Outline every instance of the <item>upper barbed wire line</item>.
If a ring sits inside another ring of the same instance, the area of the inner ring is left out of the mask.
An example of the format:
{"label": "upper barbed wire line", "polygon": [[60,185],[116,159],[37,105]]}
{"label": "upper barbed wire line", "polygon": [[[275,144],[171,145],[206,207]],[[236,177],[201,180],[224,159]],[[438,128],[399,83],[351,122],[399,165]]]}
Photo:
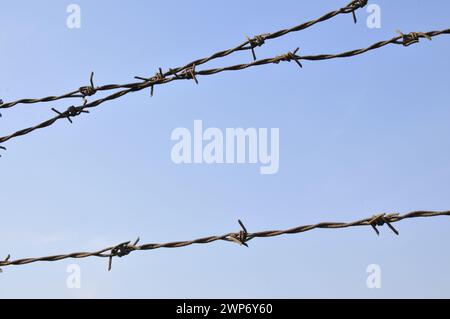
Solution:
{"label": "upper barbed wire line", "polygon": [[[181,67],[173,68],[163,74],[164,77],[170,76],[183,71],[193,66],[199,66],[213,60],[225,57],[239,51],[252,50],[254,60],[256,60],[256,56],[254,52],[255,47],[263,45],[266,40],[276,39],[291,33],[301,31],[311,27],[318,23],[326,21],[338,15],[343,14],[353,13],[367,4],[367,0],[354,0],[344,7],[326,14],[318,18],[287,29],[280,30],[275,32],[258,35],[253,38],[248,38],[248,40],[233,48],[217,52],[208,57],[198,59],[187,64]],[[50,96],[42,98],[32,99],[31,98],[21,99],[6,103],[0,103],[0,109],[6,109],[11,108],[19,104],[29,104],[59,101],[57,100],[72,98],[84,98],[83,89],[87,87],[82,87],[77,90],[58,96]],[[94,93],[101,91],[106,91],[126,88],[130,88],[136,85],[135,83],[130,83],[126,84],[111,84],[95,87]]]}
{"label": "upper barbed wire line", "polygon": [[211,75],[227,71],[234,71],[243,70],[252,67],[270,64],[277,64],[283,61],[295,61],[301,66],[299,61],[303,60],[316,61],[357,56],[366,52],[384,47],[389,44],[394,44],[406,46],[417,42],[421,38],[431,39],[433,37],[444,34],[450,34],[450,29],[446,29],[441,31],[419,32],[413,32],[395,37],[385,41],[376,42],[368,47],[344,52],[343,53],[333,54],[307,55],[303,56],[295,54],[292,52],[278,56],[255,61],[250,63],[230,66],[199,71],[191,70],[187,72],[169,77],[155,78],[145,82],[135,83],[132,87],[125,90],[119,91],[100,99],[87,103],[87,101],[82,105],[77,107],[73,106],[65,111],[50,119],[35,126],[20,130],[12,134],[0,138],[0,144],[14,138],[28,134],[36,130],[50,126],[60,119],[67,119],[78,115],[84,113],[85,109],[94,108],[105,102],[119,98],[129,93],[139,91],[157,85],[168,83],[177,80],[193,79],[197,81],[196,75]]}
{"label": "upper barbed wire line", "polygon": [[224,241],[233,242],[248,247],[248,242],[256,238],[266,238],[292,234],[297,234],[318,229],[341,229],[353,227],[371,226],[378,236],[380,233],[378,228],[387,225],[396,235],[400,234],[392,224],[399,222],[406,219],[425,218],[444,216],[450,216],[450,211],[415,211],[403,215],[395,214],[379,214],[363,219],[347,223],[343,222],[324,222],[315,224],[299,226],[292,228],[280,230],[270,230],[250,233],[241,221],[238,221],[241,228],[240,232],[233,232],[222,235],[217,235],[199,238],[192,240],[161,243],[151,243],[138,245],[139,238],[133,243],[129,241],[94,252],[80,252],[42,257],[11,260],[10,254],[0,263],[0,267],[23,265],[39,262],[53,262],[71,258],[78,259],[92,257],[109,258],[109,263],[108,270],[111,270],[112,257],[124,257],[135,251],[142,251],[159,249],[164,248],[179,248],[197,244],[207,244],[219,241]]}

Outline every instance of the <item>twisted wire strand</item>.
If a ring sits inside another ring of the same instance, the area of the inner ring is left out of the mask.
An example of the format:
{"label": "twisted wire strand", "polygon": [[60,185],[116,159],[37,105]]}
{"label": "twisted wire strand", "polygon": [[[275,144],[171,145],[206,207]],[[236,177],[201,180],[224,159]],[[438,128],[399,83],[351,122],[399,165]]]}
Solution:
{"label": "twisted wire strand", "polygon": [[53,262],[68,259],[79,259],[92,257],[109,258],[109,265],[108,269],[111,270],[112,257],[124,257],[135,251],[144,251],[165,248],[179,248],[197,244],[209,244],[218,241],[225,241],[237,243],[248,247],[248,242],[256,238],[265,238],[274,237],[291,234],[297,234],[318,229],[341,229],[353,227],[371,226],[379,236],[379,231],[377,227],[387,225],[395,234],[399,235],[399,233],[392,224],[399,222],[406,219],[426,218],[430,218],[442,216],[450,216],[450,211],[415,211],[404,215],[394,214],[382,214],[376,215],[360,220],[348,223],[342,222],[324,222],[311,225],[305,225],[283,230],[272,230],[249,233],[243,223],[239,219],[239,223],[242,229],[238,232],[233,232],[222,235],[204,237],[192,240],[161,243],[151,243],[138,245],[139,237],[132,245],[130,241],[117,245],[105,248],[95,252],[80,252],[42,257],[34,258],[27,258],[15,260],[10,260],[10,255],[4,260],[0,262],[0,267],[23,265],[40,262]]}
{"label": "twisted wire strand", "polygon": [[193,68],[182,73],[169,77],[160,77],[156,79],[149,79],[148,81],[128,84],[126,90],[119,91],[105,97],[89,103],[85,100],[84,105],[69,108],[66,112],[58,112],[58,115],[37,125],[23,129],[9,135],[0,138],[0,144],[14,138],[28,134],[36,130],[50,126],[60,119],[69,119],[82,113],[86,112],[86,109],[94,108],[108,101],[117,99],[129,93],[140,91],[144,89],[178,80],[194,79],[198,83],[196,75],[206,76],[228,71],[236,71],[243,70],[248,68],[270,64],[277,64],[283,61],[294,61],[301,66],[300,60],[316,61],[350,57],[356,56],[370,51],[378,49],[390,44],[408,46],[411,40],[409,37],[413,37],[416,42],[421,38],[430,38],[445,34],[450,34],[450,28],[445,30],[425,32],[413,32],[409,34],[397,36],[385,41],[380,41],[373,44],[368,47],[344,52],[337,54],[308,55],[302,56],[295,53],[299,50],[274,57],[259,60],[249,63],[197,71]]}
{"label": "twisted wire strand", "polygon": [[[233,48],[217,52],[207,57],[195,60],[181,67],[174,68],[162,74],[163,77],[171,76],[190,68],[193,66],[199,66],[213,60],[225,57],[239,51],[252,50],[254,59],[256,60],[256,56],[254,51],[254,47],[263,45],[265,41],[282,37],[290,33],[301,31],[311,27],[318,23],[324,22],[338,15],[343,14],[353,13],[367,4],[367,0],[354,0],[344,7],[328,13],[318,18],[301,24],[294,27],[256,36],[252,39],[249,38],[244,42]],[[16,101],[0,104],[0,109],[4,109],[11,108],[19,104],[29,104],[45,102],[54,102],[62,99],[75,98],[86,98],[86,87],[82,87],[77,90],[58,96],[51,96],[35,99],[21,99]],[[135,82],[128,84],[110,84],[106,85],[93,88],[94,90],[90,92],[89,96],[94,95],[96,92],[127,88],[131,88],[135,86]]]}

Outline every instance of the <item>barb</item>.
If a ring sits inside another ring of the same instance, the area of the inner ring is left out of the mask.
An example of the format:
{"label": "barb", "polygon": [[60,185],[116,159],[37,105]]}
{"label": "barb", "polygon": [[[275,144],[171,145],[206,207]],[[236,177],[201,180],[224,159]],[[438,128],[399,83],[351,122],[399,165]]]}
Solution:
{"label": "barb", "polygon": [[[6,258],[5,257],[4,262],[8,262],[9,261],[11,256],[10,255],[9,253]],[[4,272],[3,271],[0,267],[0,273]]]}
{"label": "barb", "polygon": [[391,225],[406,219],[427,218],[442,216],[450,216],[450,211],[436,212],[438,211],[416,211],[404,215],[394,214],[385,214],[377,215],[361,220],[348,223],[338,222],[324,222],[312,225],[305,225],[283,230],[274,230],[249,233],[243,223],[239,220],[242,230],[237,233],[230,233],[223,235],[205,237],[193,240],[163,243],[159,244],[154,243],[144,244],[138,247],[139,238],[132,244],[128,241],[115,246],[106,248],[95,252],[83,252],[35,258],[28,258],[15,260],[11,260],[9,255],[4,261],[0,261],[0,267],[19,265],[24,265],[43,261],[52,262],[72,258],[81,258],[96,257],[109,259],[108,270],[111,270],[112,260],[115,256],[121,258],[127,256],[135,251],[142,251],[153,250],[163,248],[179,248],[197,244],[209,244],[218,241],[223,241],[234,242],[248,247],[247,242],[256,238],[267,238],[290,234],[297,234],[318,229],[340,229],[363,226],[368,227],[373,227],[379,236],[379,231],[375,226],[382,226],[385,224],[398,235],[398,231]]}
{"label": "barb", "polygon": [[355,11],[366,6],[368,2],[368,0],[356,0],[349,4],[347,13],[350,12],[352,13],[353,19],[355,24],[357,23],[357,19]]}
{"label": "barb", "polygon": [[[172,69],[161,75],[164,77],[173,76],[180,72],[184,71],[196,65],[197,67],[213,60],[225,57],[239,51],[251,50],[253,55],[254,60],[256,60],[255,48],[263,45],[266,40],[274,39],[282,37],[290,33],[301,31],[311,27],[318,23],[324,22],[338,15],[352,13],[355,18],[355,10],[363,7],[367,4],[367,0],[353,0],[347,5],[341,8],[326,14],[318,18],[301,24],[294,27],[277,31],[272,33],[268,33],[249,38],[244,42],[233,48],[217,52],[208,57],[198,59],[189,63],[184,66]],[[92,81],[93,73],[91,73],[91,87],[82,87],[75,91],[58,96],[51,96],[38,99],[22,99],[12,102],[0,104],[0,108],[10,108],[20,104],[29,104],[45,102],[50,102],[70,98],[83,98],[94,95],[97,91],[104,91],[127,88],[130,88],[130,84],[111,84],[95,88]],[[149,79],[137,77],[145,81],[151,81]]]}
{"label": "barb", "polygon": [[61,112],[57,110],[54,108],[51,109],[61,117],[59,118],[67,118],[68,121],[72,124],[73,122],[71,118],[71,117],[75,117],[81,114],[82,113],[89,113],[89,111],[85,110],[81,107],[70,106],[65,112]]}
{"label": "barb", "polygon": [[199,74],[196,71],[196,65],[194,64],[193,66],[187,69],[181,74],[182,78],[189,79],[193,79],[198,86],[199,83],[197,79],[196,74]]}
{"label": "barb", "polygon": [[141,80],[145,82],[151,82],[151,97],[153,97],[154,91],[154,85],[159,83],[164,80],[165,76],[162,70],[162,68],[159,68],[159,70],[154,76],[150,78],[146,78],[137,76],[135,76],[135,79],[137,79]]}
{"label": "barb", "polygon": [[276,57],[274,62],[273,63],[277,64],[282,61],[290,62],[293,61],[301,68],[303,68],[302,64],[300,62],[301,57],[296,55],[300,49],[299,47],[292,51],[291,51],[283,55]]}
{"label": "barb", "polygon": [[84,96],[82,97],[91,96],[95,94],[97,89],[95,87],[93,81],[94,72],[91,72],[90,81],[90,86],[86,86],[82,87],[79,88],[79,92]]}
{"label": "barb", "polygon": [[240,245],[246,246],[247,248],[249,247],[247,243],[246,243],[248,240],[248,232],[241,220],[238,220],[238,222],[242,229],[239,233],[231,235],[229,239],[239,244]]}
{"label": "barb", "polygon": [[386,223],[390,229],[397,235],[399,235],[399,233],[392,225],[389,221],[394,217],[398,217],[400,215],[398,214],[393,214],[386,216],[386,214],[379,214],[381,215],[377,215],[373,216],[373,218],[369,223],[372,227],[378,236],[380,233],[378,229],[377,230],[377,226],[382,226]]}
{"label": "barb", "polygon": [[[328,54],[300,56],[295,54],[298,50],[279,56],[258,60],[251,63],[241,64],[225,67],[196,71],[196,65],[191,66],[180,73],[169,77],[160,78],[156,79],[152,78],[145,82],[127,84],[128,89],[116,92],[108,96],[83,105],[76,108],[79,112],[89,108],[94,108],[108,101],[117,99],[132,92],[136,92],[160,84],[165,84],[174,81],[186,79],[193,79],[198,84],[197,76],[206,76],[228,71],[236,71],[243,70],[248,68],[270,64],[277,64],[283,61],[294,61],[302,68],[301,60],[312,61],[329,60],[329,59],[353,57],[385,46],[391,44],[401,45],[405,46],[405,41],[404,36],[398,36],[388,40],[375,43],[365,48],[348,51],[337,54]],[[0,144],[17,137],[28,134],[36,130],[50,126],[60,119],[67,118],[67,114],[57,114],[59,115],[35,126],[24,129],[7,136],[0,137]],[[438,31],[432,31],[425,33],[413,33],[419,38],[430,38],[444,34],[450,34],[450,29]]]}

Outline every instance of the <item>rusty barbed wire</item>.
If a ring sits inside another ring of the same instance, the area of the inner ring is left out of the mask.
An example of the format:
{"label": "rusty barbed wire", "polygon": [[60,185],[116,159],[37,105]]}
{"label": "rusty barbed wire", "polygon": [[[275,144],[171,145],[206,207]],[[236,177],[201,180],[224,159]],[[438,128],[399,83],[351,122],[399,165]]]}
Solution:
{"label": "rusty barbed wire", "polygon": [[256,238],[265,238],[274,237],[291,234],[297,234],[318,229],[340,229],[353,227],[368,226],[372,227],[378,236],[380,233],[378,228],[387,225],[397,236],[399,233],[393,224],[406,219],[425,218],[444,216],[450,216],[450,211],[416,211],[404,215],[394,214],[379,214],[360,220],[348,223],[340,222],[324,222],[311,225],[305,225],[283,230],[272,230],[249,233],[241,220],[238,221],[241,228],[240,232],[234,232],[222,235],[204,237],[192,240],[163,243],[151,243],[138,245],[140,237],[132,243],[128,241],[115,246],[108,247],[95,252],[80,252],[42,257],[11,260],[11,255],[9,255],[2,261],[0,261],[0,267],[24,265],[39,262],[53,262],[68,259],[79,259],[91,257],[108,258],[108,270],[111,270],[113,257],[124,257],[136,251],[144,251],[165,248],[179,248],[197,244],[209,244],[218,241],[226,241],[249,247],[248,242]]}
{"label": "rusty barbed wire", "polygon": [[79,115],[82,113],[88,113],[86,109],[94,108],[105,102],[119,98],[131,92],[139,91],[157,85],[164,84],[178,80],[193,80],[198,84],[197,76],[206,76],[228,71],[237,71],[246,69],[252,67],[270,64],[277,64],[283,61],[289,62],[294,61],[302,68],[301,60],[312,61],[316,61],[350,57],[356,56],[373,50],[378,49],[390,44],[402,45],[406,47],[414,43],[418,43],[420,38],[425,38],[431,40],[432,37],[444,34],[450,34],[450,28],[445,30],[425,32],[412,32],[408,34],[402,34],[388,40],[376,42],[368,47],[344,52],[337,54],[331,54],[309,55],[302,56],[297,54],[299,49],[275,57],[258,60],[250,63],[241,64],[225,67],[216,68],[199,71],[196,71],[196,65],[191,66],[180,73],[177,73],[170,77],[165,77],[159,72],[159,76],[152,77],[146,81],[130,84],[128,89],[116,92],[108,96],[89,103],[85,100],[82,106],[71,106],[64,112],[60,112],[53,109],[58,115],[35,126],[20,130],[8,136],[0,137],[0,144],[14,138],[28,134],[36,130],[50,126],[60,119],[67,119],[72,122],[71,118]]}
{"label": "rusty barbed wire", "polygon": [[[181,67],[171,69],[167,72],[163,73],[161,69],[157,75],[163,78],[174,75],[180,72],[184,71],[193,67],[202,65],[216,59],[225,57],[239,51],[252,50],[253,59],[256,60],[255,48],[263,45],[268,40],[279,38],[291,33],[301,31],[311,27],[318,23],[324,22],[338,15],[352,13],[354,18],[354,22],[356,23],[355,11],[366,6],[369,0],[353,0],[344,7],[328,13],[318,18],[287,29],[280,30],[272,33],[268,33],[257,35],[252,38],[247,37],[248,40],[233,48],[217,52],[207,57],[195,60]],[[22,99],[7,103],[0,103],[0,109],[4,109],[11,108],[19,104],[30,104],[46,102],[54,102],[62,99],[75,98],[85,98],[93,95],[100,91],[106,91],[126,88],[130,88],[136,85],[135,83],[127,84],[112,84],[96,87],[94,87],[93,80],[93,73],[91,73],[90,81],[91,85],[82,87],[71,92],[58,96],[51,96],[35,99]],[[135,77],[144,81],[148,81],[152,78]],[[152,92],[153,94],[153,85],[152,87]]]}

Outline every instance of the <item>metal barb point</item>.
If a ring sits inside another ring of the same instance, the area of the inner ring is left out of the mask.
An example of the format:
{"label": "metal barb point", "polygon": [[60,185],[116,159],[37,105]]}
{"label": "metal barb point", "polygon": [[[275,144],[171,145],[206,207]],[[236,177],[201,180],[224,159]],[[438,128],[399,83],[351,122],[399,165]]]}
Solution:
{"label": "metal barb point", "polygon": [[185,70],[184,73],[186,79],[193,79],[197,85],[199,84],[198,80],[196,76],[196,69],[195,71],[196,66],[194,63],[193,65]]}
{"label": "metal barb point", "polygon": [[64,117],[66,117],[71,124],[73,124],[73,122],[70,117],[54,108],[51,109],[51,110],[58,114],[61,118]]}
{"label": "metal barb point", "polygon": [[94,73],[92,70],[90,77],[90,81],[91,87],[94,87],[93,76],[94,78]]}
{"label": "metal barb point", "polygon": [[238,220],[238,222],[242,229],[239,233],[234,236],[231,237],[231,240],[235,241],[235,242],[248,248],[249,247],[247,243],[246,244],[247,240],[248,232],[245,226],[241,220]]}
{"label": "metal barb point", "polygon": [[136,76],[133,78],[144,81],[148,81],[150,79],[138,76]]}
{"label": "metal barb point", "polygon": [[[4,265],[9,261],[11,256],[10,255],[9,253],[8,255],[4,260],[3,262],[0,262],[0,264]],[[0,273],[3,273],[3,271],[0,267]]]}
{"label": "metal barb point", "polygon": [[150,84],[150,96],[153,97],[154,91],[154,84],[156,84],[156,82],[159,82],[164,80],[165,76],[162,70],[162,68],[159,68],[155,75],[153,77],[149,78],[142,77],[138,76],[136,76],[133,78],[146,82],[153,82],[151,83]]}
{"label": "metal barb point", "polygon": [[165,77],[163,72],[162,69],[163,68],[159,68],[154,77],[150,78],[150,82],[151,81],[153,82],[151,86],[151,90],[150,94],[152,98],[153,97],[154,91],[154,85],[156,82],[160,82],[160,81],[164,80]]}
{"label": "metal barb point", "polygon": [[132,251],[137,249],[134,246],[138,243],[140,238],[138,237],[139,238],[135,241],[134,245],[130,246],[131,241],[128,241],[120,244],[112,248],[109,256],[108,271],[111,271],[112,267],[112,261],[113,257],[118,257],[120,258],[129,255]]}
{"label": "metal barb point", "polygon": [[397,34],[398,32],[402,38],[402,42],[400,43],[404,46],[407,47],[413,44],[419,43],[421,37],[425,38],[431,41],[432,39],[428,34],[421,32],[411,32],[407,34],[402,33],[400,30],[397,30]]}
{"label": "metal barb point", "polygon": [[353,21],[354,19],[354,24],[357,24],[357,19],[355,11],[352,11]]}
{"label": "metal barb point", "polygon": [[386,215],[385,213],[382,214],[373,216],[373,217],[369,222],[369,223],[379,237],[380,233],[378,229],[377,230],[377,226],[382,226],[386,224],[396,235],[399,235],[399,233],[390,222],[391,218],[396,217],[399,215],[397,214]]}
{"label": "metal barb point", "polygon": [[249,44],[250,44],[250,48],[252,52],[252,56],[254,61],[258,60],[257,59],[255,49],[257,47],[259,47],[266,43],[265,42],[266,38],[269,34],[262,34],[260,35],[255,36],[252,38],[246,37]]}
{"label": "metal barb point", "polygon": [[97,88],[95,88],[93,79],[94,75],[94,72],[91,72],[90,79],[90,86],[86,86],[82,87],[79,88],[79,92],[83,95],[83,98],[94,95],[97,91]]}
{"label": "metal barb point", "polygon": [[293,61],[301,68],[303,68],[303,66],[299,60],[302,58],[296,55],[300,49],[299,47],[292,51],[291,51],[283,55],[277,57],[273,63],[277,64],[281,61],[284,61],[289,62]]}
{"label": "metal barb point", "polygon": [[[6,151],[8,149],[6,147],[0,146],[0,150],[1,149]],[[2,157],[1,154],[0,157]]]}
{"label": "metal barb point", "polygon": [[[61,117],[59,118],[67,118],[70,123],[72,124],[73,122],[71,118],[79,115],[82,113],[90,113],[90,112],[80,107],[70,106],[65,112],[61,112],[54,108],[51,109]],[[85,102],[84,106],[86,104]]]}
{"label": "metal barb point", "polygon": [[368,0],[354,0],[347,6],[352,14],[354,23],[356,24],[357,23],[356,10],[362,8],[366,6],[368,2]]}
{"label": "metal barb point", "polygon": [[301,59],[296,55],[300,49],[300,47],[298,47],[293,53],[294,56],[294,60],[300,68],[303,68],[303,66],[299,60]]}

